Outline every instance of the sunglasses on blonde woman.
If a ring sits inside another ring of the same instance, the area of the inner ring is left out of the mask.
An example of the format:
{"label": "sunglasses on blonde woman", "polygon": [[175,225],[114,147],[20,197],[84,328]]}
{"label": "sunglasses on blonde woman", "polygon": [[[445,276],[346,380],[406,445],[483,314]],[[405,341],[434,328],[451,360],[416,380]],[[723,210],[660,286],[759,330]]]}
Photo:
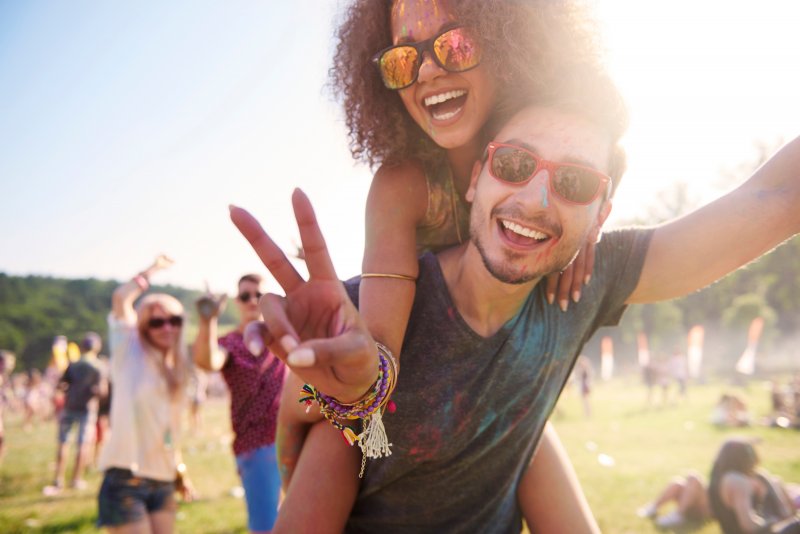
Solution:
{"label": "sunglasses on blonde woman", "polygon": [[172,327],[179,328],[183,325],[183,318],[180,316],[174,315],[167,318],[151,318],[148,322],[147,326],[151,329],[158,329],[162,328],[167,324],[171,325]]}
{"label": "sunglasses on blonde woman", "polygon": [[385,86],[390,89],[397,90],[411,86],[417,79],[422,61],[423,53],[427,51],[438,66],[449,72],[464,72],[479,65],[481,57],[481,52],[477,41],[465,27],[453,27],[429,39],[414,43],[404,43],[392,46],[380,51],[372,59],[378,68]]}
{"label": "sunglasses on blonde woman", "polygon": [[510,144],[490,142],[487,148],[488,168],[491,176],[500,181],[515,185],[523,185],[529,182],[540,169],[548,170],[550,194],[565,202],[580,205],[587,205],[593,202],[603,190],[608,194],[611,188],[611,178],[594,169],[577,164],[552,162],[541,158],[526,148]]}

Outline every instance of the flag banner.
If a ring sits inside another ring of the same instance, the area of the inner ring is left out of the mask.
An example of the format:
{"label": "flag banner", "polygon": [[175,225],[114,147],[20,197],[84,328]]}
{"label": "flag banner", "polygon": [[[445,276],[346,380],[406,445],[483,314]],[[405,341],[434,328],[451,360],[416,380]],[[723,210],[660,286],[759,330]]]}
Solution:
{"label": "flag banner", "polygon": [[601,368],[600,372],[602,380],[609,380],[613,375],[614,360],[613,353],[613,342],[610,336],[604,336],[601,341]]}
{"label": "flag banner", "polygon": [[688,346],[687,353],[689,374],[690,378],[695,379],[699,378],[702,364],[703,353],[704,327],[700,325],[696,325],[690,329],[688,336]]}
{"label": "flag banner", "polygon": [[748,342],[744,352],[736,364],[735,368],[737,372],[746,375],[753,375],[755,370],[755,358],[758,344],[764,325],[764,321],[762,317],[757,317],[751,322],[748,333]]}

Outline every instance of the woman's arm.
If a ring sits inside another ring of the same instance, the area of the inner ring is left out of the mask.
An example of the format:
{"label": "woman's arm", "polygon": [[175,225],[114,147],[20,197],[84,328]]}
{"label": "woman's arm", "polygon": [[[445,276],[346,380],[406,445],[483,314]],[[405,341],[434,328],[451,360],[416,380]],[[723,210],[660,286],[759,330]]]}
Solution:
{"label": "woman's arm", "polygon": [[551,532],[590,533],[595,534],[601,531],[592,513],[570,460],[553,426],[548,422],[544,429],[539,447],[521,480],[516,494],[526,522],[531,532]]}
{"label": "woman's arm", "polygon": [[[416,278],[418,274],[418,261],[416,245],[416,228],[425,216],[428,204],[428,190],[426,178],[421,165],[414,163],[405,163],[400,165],[380,168],[374,177],[367,200],[366,213],[365,251],[362,266],[363,273],[393,274]],[[368,277],[361,280],[359,295],[359,310],[372,337],[387,346],[398,358],[415,294],[415,281],[384,277]]]}
{"label": "woman's arm", "polygon": [[157,257],[153,263],[146,269],[142,271],[127,282],[117,287],[112,296],[112,316],[116,319],[128,323],[132,323],[136,321],[136,315],[133,304],[136,300],[149,286],[149,279],[151,275],[170,266],[175,262],[163,254]]}

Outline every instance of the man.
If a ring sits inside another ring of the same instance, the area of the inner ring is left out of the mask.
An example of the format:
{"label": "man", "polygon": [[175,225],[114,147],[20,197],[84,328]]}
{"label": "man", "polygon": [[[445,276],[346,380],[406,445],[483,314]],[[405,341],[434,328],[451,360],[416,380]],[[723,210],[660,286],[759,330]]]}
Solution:
{"label": "man", "polygon": [[248,528],[254,533],[271,531],[276,517],[280,488],[280,481],[274,446],[278,408],[286,366],[262,345],[258,347],[245,347],[243,334],[248,323],[262,319],[258,304],[262,292],[262,278],[256,274],[246,274],[239,279],[236,303],[240,319],[237,329],[218,339],[217,322],[224,301],[206,297],[198,301],[200,324],[193,351],[194,363],[206,371],[221,371],[231,395],[231,419],[234,435],[233,449],[244,489],[248,512]]}
{"label": "man", "polygon": [[102,376],[96,359],[102,346],[101,336],[94,332],[87,332],[80,346],[80,355],[77,361],[70,362],[64,373],[59,380],[57,389],[64,394],[63,409],[59,415],[58,432],[58,445],[54,484],[45,488],[45,494],[57,493],[63,488],[66,467],[65,458],[68,437],[73,427],[77,426],[75,464],[70,486],[77,489],[85,488],[86,484],[82,477],[85,465],[87,440],[94,440],[94,426],[97,413],[97,398],[101,394]]}
{"label": "man", "polygon": [[[564,313],[547,305],[542,277],[566,267],[587,239],[596,240],[611,209],[610,182],[602,178],[615,166],[618,138],[589,112],[577,113],[581,106],[527,107],[515,115],[495,137],[482,161],[475,164],[467,198],[472,204],[470,242],[421,260],[415,303],[403,348],[401,377],[393,396],[398,412],[383,416],[394,454],[369,463],[347,531],[454,531],[519,532],[520,514],[514,491],[582,345],[600,326],[616,324],[627,304],[676,298],[703,287],[762,254],[800,231],[800,139],[790,143],[739,188],[688,216],[652,229],[623,230],[607,233],[598,245],[592,281],[577,304]],[[308,200],[298,190],[293,198],[310,277],[304,281],[254,220],[245,211],[233,207],[231,217],[287,293],[285,298],[270,294],[262,300],[270,347],[301,377],[324,392],[348,403],[358,399],[375,379],[375,346],[336,275]]]}

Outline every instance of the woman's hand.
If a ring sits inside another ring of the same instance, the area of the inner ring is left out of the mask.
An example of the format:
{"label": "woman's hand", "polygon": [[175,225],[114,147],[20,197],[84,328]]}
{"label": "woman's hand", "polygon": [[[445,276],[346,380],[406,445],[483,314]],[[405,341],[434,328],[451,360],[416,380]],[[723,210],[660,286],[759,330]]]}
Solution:
{"label": "woman's hand", "polygon": [[546,294],[549,304],[557,302],[563,312],[567,310],[570,299],[577,303],[580,299],[581,289],[584,284],[588,285],[594,265],[596,244],[589,239],[583,246],[574,260],[562,273],[554,273],[547,276]]}
{"label": "woman's hand", "polygon": [[264,231],[256,219],[245,210],[231,206],[231,219],[284,290],[286,295],[266,294],[260,301],[265,327],[262,331],[264,343],[300,377],[326,394],[333,396],[343,402],[351,402],[360,398],[375,381],[378,373],[378,357],[375,343],[337,276],[310,202],[298,188],[293,195],[293,205],[310,278],[306,281],[299,275],[283,252]]}

